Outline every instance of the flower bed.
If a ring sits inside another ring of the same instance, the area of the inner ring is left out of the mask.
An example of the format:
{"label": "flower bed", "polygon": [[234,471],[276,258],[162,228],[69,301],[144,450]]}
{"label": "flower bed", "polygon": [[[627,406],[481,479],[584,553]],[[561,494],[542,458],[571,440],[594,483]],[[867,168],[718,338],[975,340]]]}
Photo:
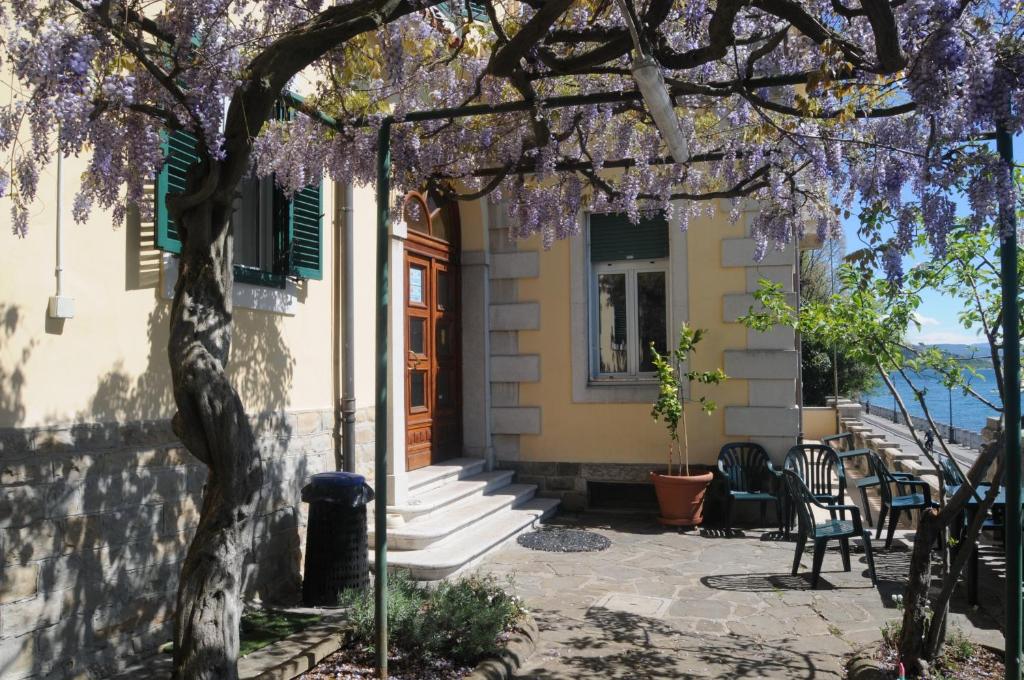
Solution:
{"label": "flower bed", "polygon": [[[391,577],[388,594],[389,654],[389,675],[394,680],[448,680],[467,676],[480,661],[496,654],[519,625],[526,613],[519,600],[490,576],[470,576],[429,586],[419,585],[403,573]],[[376,677],[374,669],[375,653],[374,607],[372,589],[349,597],[344,603],[350,606],[351,631],[345,648],[326,658],[302,677],[311,679],[353,680]]]}

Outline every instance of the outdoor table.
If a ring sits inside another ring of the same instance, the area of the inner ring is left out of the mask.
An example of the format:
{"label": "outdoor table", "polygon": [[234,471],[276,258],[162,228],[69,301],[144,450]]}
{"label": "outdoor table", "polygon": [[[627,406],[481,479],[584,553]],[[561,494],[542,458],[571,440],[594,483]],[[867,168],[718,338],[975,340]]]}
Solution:
{"label": "outdoor table", "polygon": [[[978,602],[978,560],[979,556],[977,543],[972,548],[971,556],[968,565],[967,583],[968,587],[968,603],[975,606]],[[992,485],[983,483],[975,486],[977,493],[970,496],[966,503],[967,520],[961,528],[961,532],[972,521],[978,509],[979,499],[984,497]],[[1002,509],[1005,517],[1005,508],[1006,502],[1005,487],[1001,487],[992,505],[993,510]],[[955,495],[960,485],[949,485],[946,490],[950,496]],[[1022,507],[1024,507],[1024,489],[1022,489]]]}

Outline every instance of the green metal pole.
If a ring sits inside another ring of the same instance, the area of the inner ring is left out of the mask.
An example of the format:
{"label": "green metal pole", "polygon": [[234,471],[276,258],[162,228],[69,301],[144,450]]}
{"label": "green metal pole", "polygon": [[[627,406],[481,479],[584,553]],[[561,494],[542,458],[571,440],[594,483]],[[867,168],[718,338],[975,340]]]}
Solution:
{"label": "green metal pole", "polygon": [[388,472],[387,450],[388,446],[388,354],[389,288],[390,216],[390,184],[391,160],[390,139],[392,120],[385,117],[380,128],[378,138],[377,177],[377,274],[375,452],[375,620],[377,636],[376,653],[376,667],[379,679],[388,678],[387,563],[387,544],[386,515],[388,500],[387,476]]}
{"label": "green metal pole", "polygon": [[[1007,523],[1006,536],[1006,610],[1005,633],[1005,679],[1010,680],[1021,680],[1022,619],[1021,614],[1022,544],[1021,525],[1021,442],[1020,343],[1016,205],[1000,214],[1000,244],[1003,331],[1004,403]],[[1011,135],[1001,123],[997,129],[997,148],[1012,177],[1014,161]]]}

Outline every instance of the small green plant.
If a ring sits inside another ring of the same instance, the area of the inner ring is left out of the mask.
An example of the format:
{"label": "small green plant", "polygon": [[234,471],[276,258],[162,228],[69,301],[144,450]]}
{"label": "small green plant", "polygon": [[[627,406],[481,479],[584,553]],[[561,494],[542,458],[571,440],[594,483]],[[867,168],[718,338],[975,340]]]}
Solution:
{"label": "small green plant", "polygon": [[[685,475],[690,475],[685,408],[686,399],[683,388],[695,381],[705,385],[718,384],[728,379],[722,368],[711,371],[682,370],[682,366],[688,362],[689,356],[707,332],[703,329],[691,329],[685,322],[681,325],[678,345],[664,356],[657,351],[653,342],[649,346],[659,385],[659,394],[652,407],[651,415],[656,420],[660,420],[665,424],[669,434],[668,475],[672,476],[674,458],[678,456],[681,465],[685,465]],[[713,401],[702,395],[696,402],[707,415],[711,413],[718,407]]]}
{"label": "small green plant", "polygon": [[893,619],[885,622],[880,628],[880,632],[884,643],[888,646],[895,648],[898,646],[901,629],[901,623],[897,620]]}
{"label": "small green plant", "polygon": [[[400,572],[389,578],[388,601],[388,625],[391,644],[405,655],[419,655],[443,658],[462,664],[472,664],[496,650],[500,636],[514,627],[526,612],[518,598],[510,593],[492,576],[468,576],[429,587],[418,584],[405,573]],[[347,594],[341,603],[351,607],[352,639],[372,650],[375,640],[374,609],[372,590]]]}
{"label": "small green plant", "polygon": [[963,663],[974,657],[977,651],[975,645],[966,635],[961,629],[954,627],[947,636],[945,656],[948,662]]}

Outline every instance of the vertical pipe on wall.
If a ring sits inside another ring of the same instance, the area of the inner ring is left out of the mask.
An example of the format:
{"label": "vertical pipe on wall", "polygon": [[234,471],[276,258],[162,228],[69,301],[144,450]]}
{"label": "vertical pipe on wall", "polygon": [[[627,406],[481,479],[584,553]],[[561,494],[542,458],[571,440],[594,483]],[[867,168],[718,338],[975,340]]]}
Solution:
{"label": "vertical pipe on wall", "polygon": [[353,184],[349,182],[344,186],[343,225],[343,250],[344,260],[342,274],[343,308],[342,337],[342,369],[343,385],[341,399],[342,459],[344,471],[355,472],[355,414],[356,408],[354,366],[355,362],[354,347],[354,266],[355,262],[354,249],[354,227]]}
{"label": "vertical pipe on wall", "polygon": [[57,183],[56,222],[55,226],[56,230],[55,276],[56,280],[56,294],[58,298],[63,296],[63,211],[63,196],[64,184],[62,154],[59,147],[60,133],[60,125],[57,130],[58,144],[58,150],[56,163]]}
{"label": "vertical pipe on wall", "polygon": [[[802,352],[802,336],[798,326],[795,330],[795,347],[797,354],[797,376],[795,394],[798,410],[798,421],[797,444],[802,444],[804,440],[803,405],[803,375]],[[798,320],[801,312],[801,259],[800,236],[794,229],[795,266],[794,277],[794,288],[796,295],[796,315]]]}
{"label": "vertical pipe on wall", "polygon": [[388,349],[390,224],[390,183],[391,161],[390,138],[392,120],[388,116],[382,120],[378,136],[376,202],[377,214],[376,381],[375,416],[375,589],[376,661],[378,678],[388,678],[387,575],[387,537],[386,514],[388,494],[387,480],[388,420]]}
{"label": "vertical pipe on wall", "polygon": [[[1022,557],[1021,538],[1021,438],[1020,341],[1017,236],[1016,203],[1001,210],[999,224],[1003,331],[1003,357],[1005,396],[1004,415],[1006,477],[1006,569],[1005,678],[1020,680],[1022,635],[1021,600]],[[1012,178],[1014,170],[1012,136],[1001,122],[997,127],[997,148]]]}

